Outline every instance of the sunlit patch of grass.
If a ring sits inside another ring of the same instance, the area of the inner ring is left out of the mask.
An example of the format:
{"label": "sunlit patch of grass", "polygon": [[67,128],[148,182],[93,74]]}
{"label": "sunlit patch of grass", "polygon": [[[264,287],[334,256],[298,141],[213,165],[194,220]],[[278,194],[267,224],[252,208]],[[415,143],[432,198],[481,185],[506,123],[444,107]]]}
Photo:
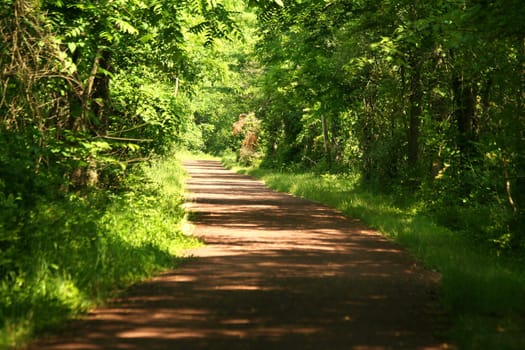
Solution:
{"label": "sunlit patch of grass", "polygon": [[159,271],[175,267],[183,250],[200,244],[196,239],[189,237],[182,232],[186,214],[183,208],[185,172],[176,159],[155,161],[131,179],[126,190],[119,193],[98,192],[87,196],[72,195],[60,201],[36,203],[34,211],[27,215],[28,221],[23,223],[23,232],[27,242],[17,261],[17,270],[11,271],[0,280],[0,348],[19,346],[35,335],[57,328],[67,319],[77,315],[115,295],[131,284],[146,278]]}
{"label": "sunlit patch of grass", "polygon": [[8,319],[4,322],[3,327],[2,335],[0,338],[0,349],[7,349],[11,347],[17,347],[23,344],[22,340],[28,339],[32,333],[32,326],[30,320],[26,318],[21,320],[13,319]]}
{"label": "sunlit patch of grass", "polygon": [[525,269],[522,263],[500,257],[470,239],[468,235],[452,231],[439,225],[430,217],[424,215],[423,204],[408,200],[403,200],[403,205],[398,205],[399,199],[379,194],[359,185],[358,178],[353,176],[323,175],[308,173],[297,174],[250,168],[234,168],[236,171],[262,178],[269,187],[323,203],[340,210],[347,215],[358,218],[368,225],[401,244],[428,268],[439,271],[442,275],[442,301],[454,324],[450,334],[451,339],[462,349],[525,349]]}

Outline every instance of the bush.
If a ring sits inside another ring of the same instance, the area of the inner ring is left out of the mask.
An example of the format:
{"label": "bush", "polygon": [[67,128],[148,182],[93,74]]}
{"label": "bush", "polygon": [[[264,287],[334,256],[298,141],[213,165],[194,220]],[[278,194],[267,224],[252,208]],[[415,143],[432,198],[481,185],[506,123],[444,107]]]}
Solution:
{"label": "bush", "polygon": [[[160,270],[173,267],[178,259],[177,254],[183,249],[197,242],[181,234],[181,224],[185,216],[182,206],[183,196],[183,171],[177,162],[165,160],[138,168],[127,178],[126,187],[117,192],[101,191],[84,194],[71,194],[60,199],[50,200],[44,197],[40,198],[33,207],[25,210],[24,220],[15,225],[9,222],[9,217],[2,210],[0,226],[4,240],[0,244],[7,245],[6,255],[2,254],[0,284],[0,297],[2,301],[0,312],[0,348],[23,343],[27,338],[60,324],[65,320],[108,298],[123,288]],[[0,196],[0,205],[13,211],[20,211],[15,198]]]}

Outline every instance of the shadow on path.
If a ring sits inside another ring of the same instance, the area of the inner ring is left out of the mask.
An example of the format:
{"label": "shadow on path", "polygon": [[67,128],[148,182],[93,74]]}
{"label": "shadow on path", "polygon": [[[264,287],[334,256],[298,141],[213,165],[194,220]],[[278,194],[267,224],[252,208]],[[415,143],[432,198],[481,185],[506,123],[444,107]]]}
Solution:
{"label": "shadow on path", "polygon": [[180,268],[166,273],[131,289],[126,296],[115,301],[111,307],[95,310],[84,320],[75,321],[68,330],[68,336],[45,339],[30,349],[171,349],[262,350],[325,349],[329,350],[394,349],[440,349],[448,347],[435,336],[443,330],[443,316],[437,298],[439,276],[420,267],[397,245],[384,239],[355,220],[343,217],[339,212],[311,202],[269,190],[261,183],[251,178],[231,173],[214,161],[192,161],[185,164],[192,177],[188,183],[191,199],[189,206],[196,224],[195,233],[208,244],[191,252],[197,259],[191,259]]}

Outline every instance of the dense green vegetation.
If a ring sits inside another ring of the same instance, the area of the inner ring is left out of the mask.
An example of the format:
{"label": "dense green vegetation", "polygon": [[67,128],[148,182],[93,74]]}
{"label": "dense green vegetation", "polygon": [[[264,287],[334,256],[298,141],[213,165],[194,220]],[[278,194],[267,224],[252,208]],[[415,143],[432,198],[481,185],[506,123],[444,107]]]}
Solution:
{"label": "dense green vegetation", "polygon": [[[194,46],[210,46],[214,40],[235,34],[236,26],[231,13],[222,5],[204,1],[122,0],[63,1],[59,0],[2,0],[0,4],[0,334],[0,348],[20,344],[32,336],[60,324],[64,320],[110,296],[123,287],[162,269],[175,266],[179,249],[195,242],[181,234],[183,187],[183,173],[177,162],[169,161],[174,149],[198,143],[190,100],[206,72]],[[200,40],[188,40],[192,35]]]}
{"label": "dense green vegetation", "polygon": [[19,254],[15,257],[9,255],[10,251],[3,251],[3,268],[14,266],[4,274],[0,289],[1,311],[0,348],[23,343],[30,336],[60,325],[65,320],[98,304],[128,285],[161,270],[175,266],[182,250],[199,244],[192,238],[184,235],[182,228],[186,215],[182,208],[184,172],[178,162],[170,159],[152,161],[148,166],[137,167],[121,186],[119,191],[92,191],[86,194],[70,193],[59,200],[50,200],[44,197],[36,199],[31,208],[15,208],[19,213],[26,216],[18,223],[19,243],[10,247]]}
{"label": "dense green vegetation", "polygon": [[[180,232],[182,187],[180,166],[169,158],[180,148],[211,153],[236,152],[236,160],[283,172],[324,174],[320,183],[303,174],[294,180],[296,188],[276,184],[301,195],[330,197],[329,202],[396,237],[430,265],[444,273],[445,302],[455,312],[459,341],[467,348],[488,342],[496,347],[523,346],[513,334],[523,330],[524,308],[518,297],[525,294],[523,276],[519,271],[525,250],[525,89],[525,14],[521,0],[360,1],[356,0],[77,0],[0,0],[0,346],[14,344],[63,320],[130,282],[173,264],[176,247],[188,242]],[[141,264],[128,264],[130,257]]]}
{"label": "dense green vegetation", "polygon": [[525,242],[523,227],[525,223],[525,155],[523,148],[525,137],[525,14],[521,1],[341,1],[297,1],[270,12],[260,24],[262,37],[257,46],[257,52],[264,70],[261,80],[261,99],[257,115],[264,122],[266,155],[262,164],[274,167],[293,165],[360,173],[362,181],[385,191],[412,191],[425,202],[426,208],[443,224],[468,234],[476,241],[491,244],[500,252],[523,251]]}
{"label": "dense green vegetation", "polygon": [[[439,223],[468,236],[478,244],[490,245],[496,253],[519,257],[525,248],[525,237],[521,228],[525,222],[524,104],[525,98],[525,16],[520,1],[392,1],[311,0],[285,2],[284,6],[267,4],[259,7],[256,32],[246,20],[242,31],[257,37],[225,51],[229,78],[215,81],[212,90],[202,91],[199,98],[210,101],[202,126],[212,124],[214,129],[224,131],[206,134],[204,150],[214,153],[229,147],[240,153],[243,139],[254,130],[243,130],[232,143],[227,131],[241,113],[254,112],[260,124],[256,146],[248,160],[261,159],[263,167],[282,169],[313,169],[335,173],[358,174],[362,183],[384,193],[411,193]],[[239,90],[235,100],[224,100],[218,91]]]}

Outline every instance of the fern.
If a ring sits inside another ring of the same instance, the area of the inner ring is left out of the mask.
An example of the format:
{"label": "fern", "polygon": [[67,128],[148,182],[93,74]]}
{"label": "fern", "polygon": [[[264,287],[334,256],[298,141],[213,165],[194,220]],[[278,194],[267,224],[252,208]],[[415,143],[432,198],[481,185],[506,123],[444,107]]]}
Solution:
{"label": "fern", "polygon": [[109,20],[114,23],[119,30],[124,33],[129,33],[127,34],[135,35],[139,33],[139,31],[132,25],[128,22],[122,18],[110,17]]}

